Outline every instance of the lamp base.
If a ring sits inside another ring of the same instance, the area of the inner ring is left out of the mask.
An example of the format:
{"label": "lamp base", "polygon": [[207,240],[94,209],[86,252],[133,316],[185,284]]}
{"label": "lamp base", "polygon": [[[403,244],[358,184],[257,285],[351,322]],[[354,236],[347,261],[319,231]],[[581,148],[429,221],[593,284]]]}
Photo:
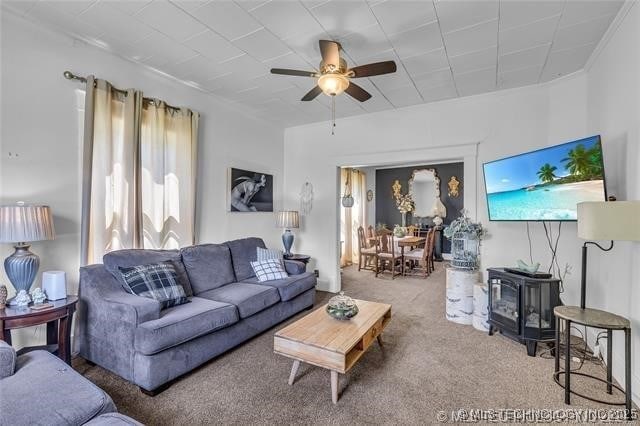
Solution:
{"label": "lamp base", "polygon": [[[23,289],[28,293],[36,277],[40,264],[39,256],[29,251],[30,245],[26,244],[20,244],[15,246],[15,252],[4,260],[4,266],[7,277],[15,289],[17,294]],[[8,304],[15,307],[15,297]]]}
{"label": "lamp base", "polygon": [[285,250],[284,256],[290,256],[292,255],[291,250],[290,252],[294,240],[294,236],[290,229],[285,229],[284,233],[282,235],[282,239]]}

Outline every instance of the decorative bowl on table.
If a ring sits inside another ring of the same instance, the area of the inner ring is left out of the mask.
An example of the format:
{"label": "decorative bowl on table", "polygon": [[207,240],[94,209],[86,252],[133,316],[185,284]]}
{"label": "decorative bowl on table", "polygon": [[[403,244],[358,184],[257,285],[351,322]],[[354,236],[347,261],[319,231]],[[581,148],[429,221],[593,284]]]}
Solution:
{"label": "decorative bowl on table", "polygon": [[332,317],[339,320],[348,320],[354,317],[358,314],[359,310],[354,300],[347,296],[341,291],[339,294],[331,298],[328,303],[326,309],[327,313]]}

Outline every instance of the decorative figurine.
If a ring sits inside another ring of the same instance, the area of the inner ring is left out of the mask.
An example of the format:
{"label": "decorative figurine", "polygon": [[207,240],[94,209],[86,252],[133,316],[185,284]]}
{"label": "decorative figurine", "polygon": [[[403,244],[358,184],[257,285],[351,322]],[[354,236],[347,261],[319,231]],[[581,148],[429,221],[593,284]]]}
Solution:
{"label": "decorative figurine", "polygon": [[15,299],[15,304],[19,307],[26,307],[31,301],[31,299],[29,295],[26,291],[27,290],[20,290],[16,296]]}
{"label": "decorative figurine", "polygon": [[371,202],[373,199],[374,195],[372,190],[368,190],[367,193],[367,201]]}
{"label": "decorative figurine", "polygon": [[40,287],[34,289],[31,293],[32,301],[33,299],[34,304],[42,304],[47,299],[46,295],[42,290]]}
{"label": "decorative figurine", "polygon": [[4,285],[0,285],[0,309],[3,309],[6,305],[6,304],[8,293],[7,287]]}
{"label": "decorative figurine", "polygon": [[402,186],[399,180],[395,180],[395,181],[392,186],[393,196],[396,200],[397,199],[399,198],[401,194]]}
{"label": "decorative figurine", "polygon": [[459,196],[459,190],[458,190],[460,183],[457,178],[456,176],[452,176],[449,181],[448,184],[449,191],[448,192],[448,196],[454,198]]}

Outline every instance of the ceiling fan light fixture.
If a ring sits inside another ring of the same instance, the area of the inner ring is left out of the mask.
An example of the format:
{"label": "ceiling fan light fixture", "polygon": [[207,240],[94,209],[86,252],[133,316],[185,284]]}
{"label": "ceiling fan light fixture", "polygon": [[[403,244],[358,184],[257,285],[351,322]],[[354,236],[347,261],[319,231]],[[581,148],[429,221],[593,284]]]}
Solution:
{"label": "ceiling fan light fixture", "polygon": [[336,96],[341,94],[348,88],[349,84],[349,79],[342,74],[334,73],[328,73],[320,76],[318,80],[318,86],[322,89],[323,93],[329,96]]}

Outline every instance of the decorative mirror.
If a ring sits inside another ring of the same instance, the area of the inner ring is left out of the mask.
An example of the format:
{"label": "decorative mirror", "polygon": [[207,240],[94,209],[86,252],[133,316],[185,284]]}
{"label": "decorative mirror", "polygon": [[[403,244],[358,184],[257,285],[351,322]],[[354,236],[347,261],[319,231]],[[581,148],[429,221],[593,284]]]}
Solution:
{"label": "decorative mirror", "polygon": [[414,171],[409,182],[409,192],[413,199],[415,205],[415,209],[413,213],[414,217],[442,217],[446,216],[446,211],[443,211],[444,206],[440,199],[440,180],[434,169],[422,169]]}

